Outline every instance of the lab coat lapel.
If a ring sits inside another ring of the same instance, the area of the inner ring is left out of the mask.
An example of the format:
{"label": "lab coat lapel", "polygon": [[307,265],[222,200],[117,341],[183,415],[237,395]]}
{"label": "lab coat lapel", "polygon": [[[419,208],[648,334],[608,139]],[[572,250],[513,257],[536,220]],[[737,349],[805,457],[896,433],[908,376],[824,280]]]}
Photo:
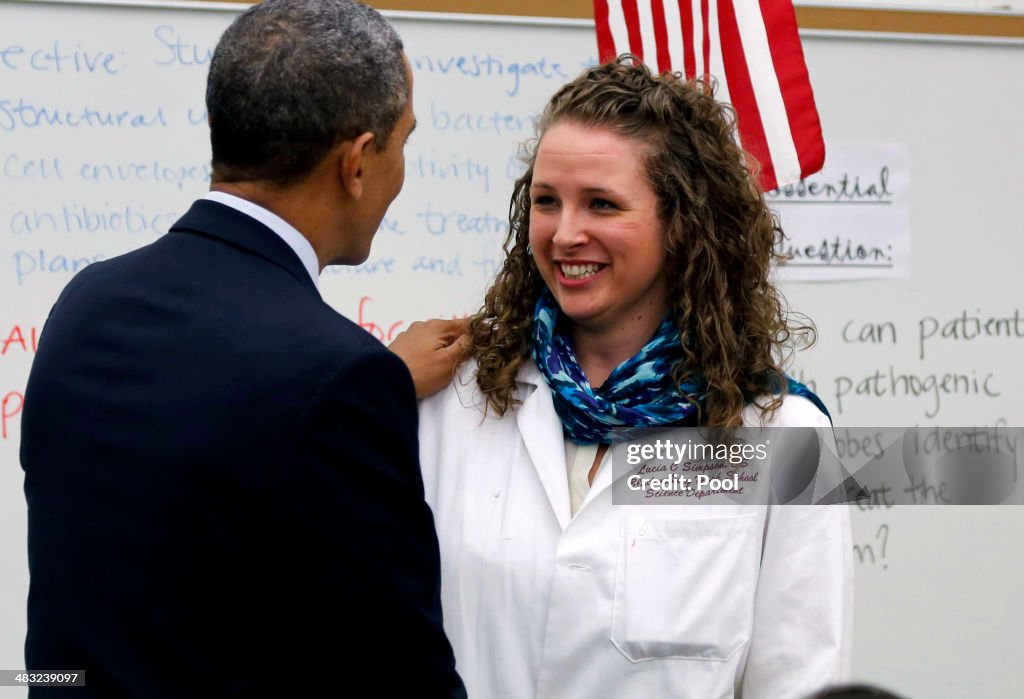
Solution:
{"label": "lab coat lapel", "polygon": [[614,449],[609,449],[596,475],[590,489],[581,504],[578,514],[584,509],[605,490],[609,488],[613,482],[613,461]]}
{"label": "lab coat lapel", "polygon": [[517,426],[526,446],[527,452],[561,528],[565,530],[570,519],[570,505],[564,440],[561,423],[554,409],[550,391],[537,368],[530,361],[520,372],[519,381],[534,387],[516,412]]}

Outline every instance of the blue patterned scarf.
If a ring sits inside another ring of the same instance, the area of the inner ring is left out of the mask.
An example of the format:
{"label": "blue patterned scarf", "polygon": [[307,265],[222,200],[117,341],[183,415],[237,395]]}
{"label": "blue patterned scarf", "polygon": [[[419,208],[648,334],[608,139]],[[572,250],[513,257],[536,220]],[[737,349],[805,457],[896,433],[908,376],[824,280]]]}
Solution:
{"label": "blue patterned scarf", "polygon": [[[672,367],[683,357],[678,328],[669,317],[662,321],[651,340],[635,355],[615,368],[600,388],[593,389],[579,365],[564,323],[558,323],[560,311],[551,293],[545,288],[535,306],[533,328],[533,358],[552,391],[554,407],[562,422],[564,431],[571,440],[579,444],[611,443],[629,440],[645,428],[674,425],[696,425],[697,407],[685,397],[692,396],[701,405],[706,397],[703,380],[698,376],[676,388],[672,380]],[[828,412],[819,398],[804,385],[787,377],[788,393],[807,397],[828,417]]]}

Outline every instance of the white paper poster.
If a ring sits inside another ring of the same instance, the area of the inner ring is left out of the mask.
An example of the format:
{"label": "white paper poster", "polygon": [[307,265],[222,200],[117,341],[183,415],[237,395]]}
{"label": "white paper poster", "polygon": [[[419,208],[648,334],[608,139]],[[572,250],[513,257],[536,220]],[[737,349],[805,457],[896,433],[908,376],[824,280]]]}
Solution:
{"label": "white paper poster", "polygon": [[826,164],[822,171],[799,182],[768,192],[766,197],[771,208],[778,213],[787,238],[777,251],[787,256],[787,263],[778,267],[780,279],[788,281],[845,280],[875,278],[910,278],[909,157],[906,145],[877,143],[827,143]]}

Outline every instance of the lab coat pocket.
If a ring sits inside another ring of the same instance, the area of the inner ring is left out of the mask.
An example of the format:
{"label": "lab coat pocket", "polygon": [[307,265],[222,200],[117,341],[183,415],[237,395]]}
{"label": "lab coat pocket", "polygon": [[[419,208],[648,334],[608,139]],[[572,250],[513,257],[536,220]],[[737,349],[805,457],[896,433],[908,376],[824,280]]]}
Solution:
{"label": "lab coat pocket", "polygon": [[611,640],[624,656],[634,662],[664,658],[684,658],[723,661],[728,659],[749,641],[759,557],[756,513],[738,516],[696,519],[654,519],[626,518],[623,530],[623,547],[617,564],[611,635]]}

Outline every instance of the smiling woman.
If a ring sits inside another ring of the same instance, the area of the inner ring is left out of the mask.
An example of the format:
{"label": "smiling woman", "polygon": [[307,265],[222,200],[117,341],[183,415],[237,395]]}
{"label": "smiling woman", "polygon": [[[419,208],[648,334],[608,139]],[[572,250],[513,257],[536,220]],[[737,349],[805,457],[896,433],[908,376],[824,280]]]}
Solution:
{"label": "smiling woman", "polygon": [[658,78],[625,60],[588,71],[553,96],[539,122],[540,137],[526,171],[515,187],[508,258],[472,325],[473,345],[479,367],[477,378],[490,406],[501,415],[514,404],[515,374],[531,353],[515,339],[532,334],[538,304],[552,300],[566,318],[561,325],[590,386],[601,387],[613,368],[638,353],[665,319],[683,341],[671,366],[675,385],[700,384],[700,392],[681,396],[696,424],[739,427],[742,411],[757,400],[768,417],[782,404],[777,395],[787,383],[781,367],[791,334],[811,335],[810,327],[791,327],[780,295],[768,277],[782,234],[746,164],[752,161],[734,141],[732,116],[715,101],[707,83],[683,83],[670,75]]}
{"label": "smiling woman", "polygon": [[658,508],[613,503],[612,443],[633,446],[644,428],[663,427],[674,440],[686,426],[828,427],[830,421],[820,399],[781,370],[792,332],[781,298],[769,280],[774,244],[782,236],[733,136],[733,122],[704,82],[685,83],[672,74],[656,76],[626,55],[618,61],[589,69],[552,97],[538,123],[539,138],[514,189],[506,258],[469,330],[471,357],[450,387],[420,404],[420,448],[427,498],[433,508],[442,556],[442,601],[446,629],[470,695],[574,698],[652,696],[695,697],[796,697],[842,678],[848,664],[851,557],[848,512],[836,507],[691,506],[662,502]]}
{"label": "smiling woman", "polygon": [[[530,191],[530,244],[538,271],[561,310],[572,323],[577,359],[592,385],[601,386],[613,367],[634,354],[653,334],[668,309],[664,226],[659,222],[657,197],[643,170],[648,148],[645,142],[617,135],[613,130],[564,121],[549,128],[538,149]],[[603,337],[615,337],[621,352],[596,351]]]}

